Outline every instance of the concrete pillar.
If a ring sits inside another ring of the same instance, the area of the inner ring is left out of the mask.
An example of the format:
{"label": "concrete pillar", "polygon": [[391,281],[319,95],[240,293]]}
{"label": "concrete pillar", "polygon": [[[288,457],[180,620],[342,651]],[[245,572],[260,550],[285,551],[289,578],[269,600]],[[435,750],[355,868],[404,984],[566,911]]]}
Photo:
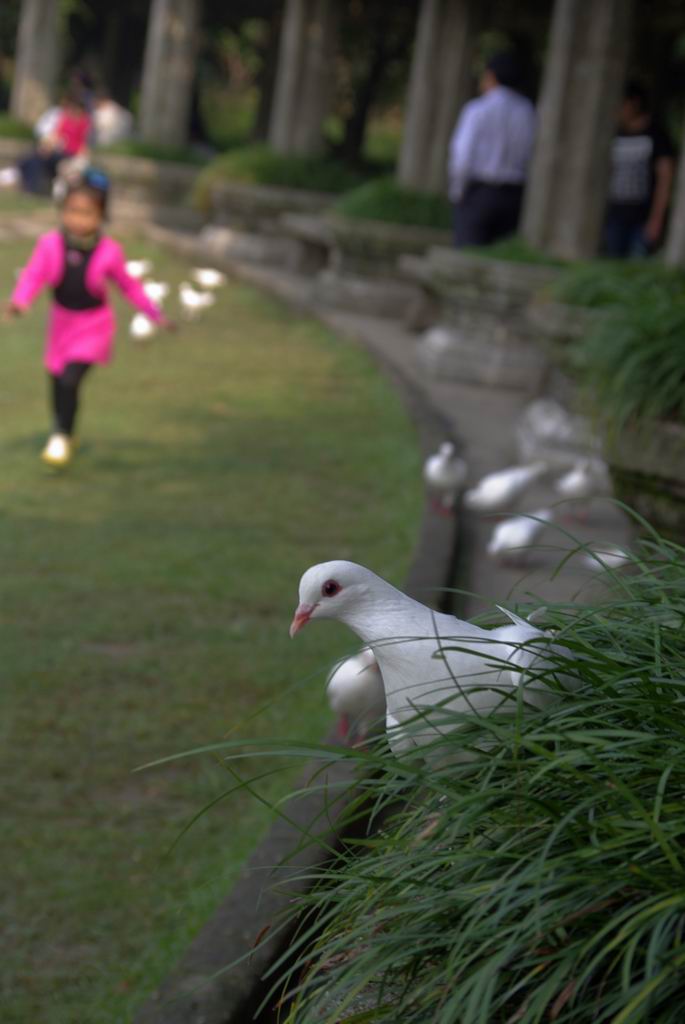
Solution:
{"label": "concrete pillar", "polygon": [[14,71],[10,101],[10,111],[13,116],[31,125],[54,102],[56,81],[60,57],[59,26],[59,0],[22,0],[18,28]]}
{"label": "concrete pillar", "polygon": [[473,37],[474,10],[471,0],[422,0],[411,67],[402,143],[398,167],[398,180],[404,187],[430,192],[441,192],[445,190],[447,160],[449,140],[460,109],[468,96]]}
{"label": "concrete pillar", "polygon": [[606,202],[611,144],[614,133],[629,47],[633,0],[556,0],[538,108],[538,133],[524,203],[522,230],[525,239],[533,246],[560,258],[587,258],[596,255]]}
{"label": "concrete pillar", "polygon": [[275,89],[268,131],[268,143],[276,150],[283,153],[297,153],[305,155],[317,155],[324,150],[323,122],[329,108],[334,84],[334,62],[339,10],[337,0],[287,0],[284,15],[280,41]]}
{"label": "concrete pillar", "polygon": [[672,266],[685,265],[685,127],[684,127],[677,173],[672,199],[670,221],[663,256],[665,263]]}
{"label": "concrete pillar", "polygon": [[149,16],[144,56],[139,121],[140,136],[147,141],[169,146],[182,146],[187,144],[200,8],[200,0],[152,0]]}

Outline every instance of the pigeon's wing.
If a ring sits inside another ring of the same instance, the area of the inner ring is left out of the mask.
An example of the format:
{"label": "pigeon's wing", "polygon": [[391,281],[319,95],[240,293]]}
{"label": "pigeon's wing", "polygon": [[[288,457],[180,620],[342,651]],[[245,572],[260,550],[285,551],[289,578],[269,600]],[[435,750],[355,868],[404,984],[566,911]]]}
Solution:
{"label": "pigeon's wing", "polygon": [[497,609],[509,619],[513,625],[521,626],[525,628],[528,627],[533,620],[531,619],[526,620],[520,617],[511,611],[501,606],[496,605]]}
{"label": "pigeon's wing", "polygon": [[386,711],[386,729],[388,741],[392,751],[396,756],[405,753],[417,745],[408,730],[404,729],[401,722],[390,711]]}

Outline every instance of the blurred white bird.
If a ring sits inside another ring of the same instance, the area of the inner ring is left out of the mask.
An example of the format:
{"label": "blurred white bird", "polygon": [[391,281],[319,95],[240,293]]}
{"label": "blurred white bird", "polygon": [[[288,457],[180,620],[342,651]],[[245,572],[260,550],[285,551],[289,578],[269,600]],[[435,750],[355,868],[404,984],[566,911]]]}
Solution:
{"label": "blurred white bird", "polygon": [[467,466],[464,460],[457,456],[454,444],[450,442],[443,442],[439,447],[438,451],[427,458],[423,468],[423,478],[429,489],[435,494],[438,510],[450,510],[454,506],[457,495],[464,483],[467,473]]}
{"label": "blurred white bird", "polygon": [[137,340],[144,340],[154,335],[157,330],[157,325],[147,316],[139,311],[132,319],[129,326],[129,332],[132,337]]}
{"label": "blurred white bird", "polygon": [[630,564],[632,560],[630,554],[624,549],[616,545],[610,544],[595,547],[592,551],[585,552],[582,560],[585,567],[596,572],[602,572],[608,569],[613,570],[620,569]]}
{"label": "blurred white bird", "polygon": [[170,284],[161,281],[151,280],[143,283],[142,287],[145,293],[150,300],[158,304],[162,303],[168,296],[170,292]]}
{"label": "blurred white bird", "polygon": [[225,284],[227,279],[225,274],[213,268],[193,268],[191,275],[192,280],[203,288],[208,289],[215,289]]}
{"label": "blurred white bird", "polygon": [[[387,705],[386,726],[391,747],[396,754],[430,742],[463,722],[463,715],[483,716],[517,708],[516,693],[521,688],[524,704],[543,708],[558,697],[546,685],[543,673],[563,673],[570,654],[554,644],[549,634],[502,608],[511,623],[490,630],[431,609],[410,598],[364,567],[347,561],[333,561],[311,567],[302,576],[299,587],[299,602],[289,631],[292,637],[309,622],[327,618],[347,625],[375,655],[381,671]],[[462,722],[445,720],[449,711],[459,712]],[[464,752],[462,757],[471,758],[471,752]]]}
{"label": "blurred white bird", "polygon": [[386,711],[385,693],[381,673],[375,656],[371,648],[364,648],[359,653],[340,662],[331,671],[326,684],[327,698],[332,711],[339,716],[339,735],[347,741],[363,740],[380,724],[384,723]]}
{"label": "blurred white bird", "polygon": [[188,282],[184,281],[179,286],[179,299],[185,318],[189,320],[195,319],[201,311],[213,305],[215,301],[215,296],[209,292],[198,291]]}
{"label": "blurred white bird", "polygon": [[509,507],[540,477],[547,471],[546,462],[536,462],[525,466],[515,466],[491,473],[482,478],[476,486],[465,493],[464,502],[468,509],[482,511],[497,511]]}
{"label": "blurred white bird", "polygon": [[151,272],[152,268],[152,262],[148,259],[133,259],[126,262],[125,267],[128,275],[136,279],[141,279]]}
{"label": "blurred white bird", "polygon": [[17,167],[13,166],[10,166],[0,169],[0,187],[7,188],[13,187],[19,184],[20,178],[20,173]]}
{"label": "blurred white bird", "polygon": [[489,556],[497,561],[509,564],[524,564],[530,552],[530,548],[537,541],[547,525],[553,518],[552,510],[547,508],[538,510],[527,515],[516,516],[506,519],[495,526],[486,549]]}
{"label": "blurred white bird", "polygon": [[[609,489],[609,477],[607,465],[598,458],[581,460],[568,472],[555,482],[555,490],[561,497],[569,499],[589,499],[597,495],[607,493]],[[578,518],[585,518],[584,511]]]}

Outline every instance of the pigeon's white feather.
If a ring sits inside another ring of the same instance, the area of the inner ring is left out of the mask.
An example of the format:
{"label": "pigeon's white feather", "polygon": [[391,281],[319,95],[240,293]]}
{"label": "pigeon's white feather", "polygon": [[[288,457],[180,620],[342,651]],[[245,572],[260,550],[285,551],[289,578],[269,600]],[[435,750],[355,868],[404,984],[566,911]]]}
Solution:
{"label": "pigeon's white feather", "polygon": [[159,303],[163,302],[168,296],[170,292],[170,285],[165,282],[152,280],[144,282],[142,286],[145,293],[152,302]]}
{"label": "pigeon's white feather", "polygon": [[453,499],[464,483],[467,475],[467,467],[465,461],[456,455],[455,448],[451,442],[444,442],[440,446],[438,451],[427,458],[423,471],[424,480],[428,487],[444,498]]}
{"label": "pigeon's white feather", "polygon": [[555,490],[560,496],[570,499],[583,499],[607,492],[609,486],[608,479],[608,471],[605,463],[598,459],[586,459],[580,461],[570,470],[555,482]]}
{"label": "pigeon's white feather", "polygon": [[[438,704],[455,711],[485,715],[515,703],[506,697],[525,685],[524,701],[538,707],[549,702],[553,694],[537,676],[548,669],[559,652],[545,632],[522,620],[490,630],[423,606],[364,567],[347,561],[334,561],[311,567],[302,577],[299,590],[300,603],[291,628],[293,635],[306,621],[329,618],[346,624],[376,656],[384,684],[392,749],[400,750],[407,740],[405,724],[412,719],[410,743],[425,744],[446,728]],[[416,723],[417,714],[428,708],[426,720]]]}
{"label": "pigeon's white feather", "polygon": [[225,274],[213,268],[206,267],[204,268],[194,268],[191,272],[191,278],[201,287],[207,289],[215,289],[225,284],[227,279]]}
{"label": "pigeon's white feather", "polygon": [[194,319],[203,310],[211,306],[215,303],[215,296],[209,292],[198,291],[188,282],[184,281],[179,286],[179,300],[184,313],[187,319]]}
{"label": "pigeon's white feather", "polygon": [[531,624],[531,618],[525,619],[517,615],[514,612],[499,605],[496,605],[497,609],[509,619],[513,625],[519,626],[525,628]]}
{"label": "pigeon's white feather", "polygon": [[373,651],[366,648],[357,654],[345,659],[334,667],[327,680],[326,689],[328,701],[332,711],[336,714],[347,716],[350,731],[355,737],[364,738],[385,718],[386,710],[385,692],[380,670]]}
{"label": "pigeon's white feather", "polygon": [[527,617],[527,621],[532,624],[536,625],[541,622],[546,618],[548,610],[546,606],[540,606],[529,613]]}
{"label": "pigeon's white feather", "polygon": [[631,558],[629,553],[624,549],[612,544],[608,544],[596,547],[593,551],[586,552],[583,557],[584,566],[596,572],[601,572],[607,569],[612,570],[623,568],[631,563]]}
{"label": "pigeon's white feather", "polygon": [[511,506],[534,482],[546,472],[548,466],[543,461],[524,466],[514,466],[489,474],[482,478],[476,486],[465,493],[464,502],[469,509],[481,511],[498,511]]}
{"label": "pigeon's white feather", "polygon": [[539,539],[546,526],[553,518],[552,509],[540,509],[527,515],[514,516],[497,524],[492,533],[486,549],[488,554],[495,559],[524,559],[530,549]]}
{"label": "pigeon's white feather", "polygon": [[152,268],[152,262],[148,259],[133,259],[126,262],[125,267],[128,275],[136,279],[141,279],[151,272]]}
{"label": "pigeon's white feather", "polygon": [[137,340],[144,340],[154,335],[157,330],[156,324],[148,317],[139,311],[132,319],[129,326],[129,332],[132,337]]}

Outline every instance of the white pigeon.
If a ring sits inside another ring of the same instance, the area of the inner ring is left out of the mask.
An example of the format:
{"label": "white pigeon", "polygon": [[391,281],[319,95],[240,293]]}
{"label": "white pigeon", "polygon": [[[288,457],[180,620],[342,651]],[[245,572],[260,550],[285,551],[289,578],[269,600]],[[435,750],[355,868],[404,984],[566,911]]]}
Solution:
{"label": "white pigeon", "polygon": [[126,262],[125,267],[129,276],[139,280],[145,277],[152,269],[152,262],[148,259],[133,259]]}
{"label": "white pigeon", "polygon": [[553,519],[552,509],[545,508],[532,512],[527,515],[520,515],[508,518],[497,524],[492,533],[486,549],[489,556],[499,562],[511,564],[525,564],[531,548],[536,543],[549,522]]}
{"label": "white pigeon", "polygon": [[446,510],[453,507],[458,493],[463,485],[467,474],[467,466],[464,460],[457,456],[454,444],[450,442],[444,442],[439,447],[438,451],[427,458],[423,470],[423,478],[430,490],[436,494],[439,506]]}
{"label": "white pigeon", "polygon": [[161,281],[151,280],[143,283],[142,287],[147,297],[154,303],[161,304],[168,296],[170,292],[170,284]]}
{"label": "white pigeon", "polygon": [[571,499],[587,499],[608,490],[608,470],[606,464],[599,459],[583,459],[576,463],[574,467],[555,482],[555,490],[561,497]]}
{"label": "white pigeon", "polygon": [[386,706],[383,682],[377,660],[370,648],[364,648],[357,654],[347,658],[337,664],[330,673],[326,685],[327,698],[332,711],[339,716],[339,731],[342,738],[364,740],[380,722],[385,720]]}
{"label": "white pigeon", "polygon": [[179,285],[179,300],[185,317],[189,320],[195,319],[201,311],[213,305],[215,301],[215,296],[209,292],[197,291],[189,282],[185,281]]}
{"label": "white pigeon", "polygon": [[225,274],[213,268],[194,268],[191,272],[191,277],[193,281],[201,287],[207,289],[215,289],[225,284],[227,279]]}
{"label": "white pigeon", "polygon": [[632,563],[631,555],[624,549],[614,544],[606,544],[595,548],[591,551],[585,552],[582,560],[585,567],[597,572],[620,569]]}
{"label": "white pigeon", "polygon": [[515,466],[491,473],[482,478],[476,486],[465,493],[464,502],[469,509],[480,511],[498,511],[511,506],[530,486],[546,472],[547,464],[542,461],[523,466]]}
{"label": "white pigeon", "polygon": [[517,688],[524,686],[523,701],[537,708],[547,705],[554,697],[545,681],[569,654],[551,643],[549,635],[525,620],[505,611],[512,623],[490,630],[432,610],[412,599],[363,566],[347,561],[333,561],[314,566],[305,572],[299,585],[299,602],[289,631],[292,637],[307,623],[318,619],[338,620],[348,626],[374,653],[381,671],[387,704],[386,723],[389,741],[395,754],[433,741],[438,734],[454,727],[454,720],[447,724],[444,710],[482,716],[506,708],[515,710]]}
{"label": "white pigeon", "polygon": [[139,311],[132,319],[129,326],[129,332],[132,337],[137,340],[144,340],[154,335],[157,330],[157,325],[147,316]]}

